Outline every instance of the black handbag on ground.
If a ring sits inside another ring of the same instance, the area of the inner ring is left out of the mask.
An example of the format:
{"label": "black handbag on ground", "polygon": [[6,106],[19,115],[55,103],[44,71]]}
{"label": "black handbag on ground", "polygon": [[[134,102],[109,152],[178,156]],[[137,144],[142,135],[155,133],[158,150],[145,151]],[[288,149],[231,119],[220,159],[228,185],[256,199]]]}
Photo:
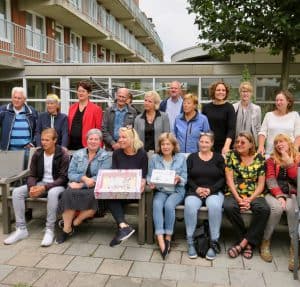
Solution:
{"label": "black handbag on ground", "polygon": [[205,258],[207,252],[210,246],[209,227],[209,225],[208,220],[204,220],[203,224],[196,228],[196,229],[193,236],[194,240],[194,245],[197,253],[199,257]]}

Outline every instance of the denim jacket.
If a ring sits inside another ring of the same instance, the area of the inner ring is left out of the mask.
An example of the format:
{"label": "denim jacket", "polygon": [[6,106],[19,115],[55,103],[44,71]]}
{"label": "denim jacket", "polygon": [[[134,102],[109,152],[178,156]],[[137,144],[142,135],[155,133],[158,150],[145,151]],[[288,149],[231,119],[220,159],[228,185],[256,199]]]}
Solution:
{"label": "denim jacket", "polygon": [[[180,176],[181,180],[175,187],[175,191],[179,193],[185,194],[185,185],[187,181],[187,169],[186,158],[184,154],[180,153],[176,153],[173,157],[173,159],[171,167],[172,170],[175,170],[176,174],[176,175]],[[148,170],[147,181],[149,184],[151,178],[153,168],[154,169],[160,169],[164,170],[166,168],[165,167],[163,163],[163,156],[158,154],[154,154],[151,159],[150,162]],[[162,186],[157,188],[160,191],[164,191]]]}
{"label": "denim jacket", "polygon": [[[69,167],[68,172],[69,181],[74,182],[80,182],[82,175],[83,177],[86,173],[89,162],[88,157],[87,148],[84,148],[77,151],[73,154],[71,162]],[[103,149],[99,149],[96,155],[92,161],[91,162],[90,171],[91,169],[92,178],[96,181],[99,169],[110,169],[111,167],[111,155]]]}

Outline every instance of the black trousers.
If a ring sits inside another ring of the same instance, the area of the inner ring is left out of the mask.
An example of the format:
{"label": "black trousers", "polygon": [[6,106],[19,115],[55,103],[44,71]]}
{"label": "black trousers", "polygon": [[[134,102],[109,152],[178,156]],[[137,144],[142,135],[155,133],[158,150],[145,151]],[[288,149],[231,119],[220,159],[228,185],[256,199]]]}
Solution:
{"label": "black trousers", "polygon": [[244,238],[253,246],[259,245],[262,239],[263,235],[270,213],[270,209],[264,197],[259,197],[252,201],[250,205],[250,209],[252,212],[252,216],[250,225],[247,230],[241,214],[240,208],[234,197],[231,195],[229,196],[225,196],[224,203],[224,212],[226,216],[232,224],[235,232],[237,236],[238,242],[242,241]]}

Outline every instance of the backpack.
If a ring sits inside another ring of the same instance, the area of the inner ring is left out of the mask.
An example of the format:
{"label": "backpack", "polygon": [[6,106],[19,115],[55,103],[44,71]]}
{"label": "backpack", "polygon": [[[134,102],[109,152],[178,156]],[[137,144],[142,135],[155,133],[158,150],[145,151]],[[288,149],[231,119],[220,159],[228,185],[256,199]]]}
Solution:
{"label": "backpack", "polygon": [[207,252],[210,246],[209,227],[209,225],[208,220],[204,220],[203,224],[196,228],[196,229],[193,236],[194,240],[194,245],[198,256],[205,258]]}

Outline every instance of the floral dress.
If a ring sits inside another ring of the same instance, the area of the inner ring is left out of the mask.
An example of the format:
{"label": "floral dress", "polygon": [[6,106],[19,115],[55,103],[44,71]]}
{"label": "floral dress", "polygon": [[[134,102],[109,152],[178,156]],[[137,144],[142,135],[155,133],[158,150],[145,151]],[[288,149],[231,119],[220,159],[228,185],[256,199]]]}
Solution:
{"label": "floral dress", "polygon": [[[245,165],[242,161],[240,155],[235,151],[229,151],[226,156],[226,170],[233,170],[233,177],[234,181],[238,194],[242,197],[250,197],[254,193],[257,186],[258,180],[259,177],[265,175],[265,161],[263,157],[260,153],[255,153],[253,162],[249,165]],[[230,195],[231,193],[227,187],[226,195]],[[263,194],[259,195],[263,197]]]}

